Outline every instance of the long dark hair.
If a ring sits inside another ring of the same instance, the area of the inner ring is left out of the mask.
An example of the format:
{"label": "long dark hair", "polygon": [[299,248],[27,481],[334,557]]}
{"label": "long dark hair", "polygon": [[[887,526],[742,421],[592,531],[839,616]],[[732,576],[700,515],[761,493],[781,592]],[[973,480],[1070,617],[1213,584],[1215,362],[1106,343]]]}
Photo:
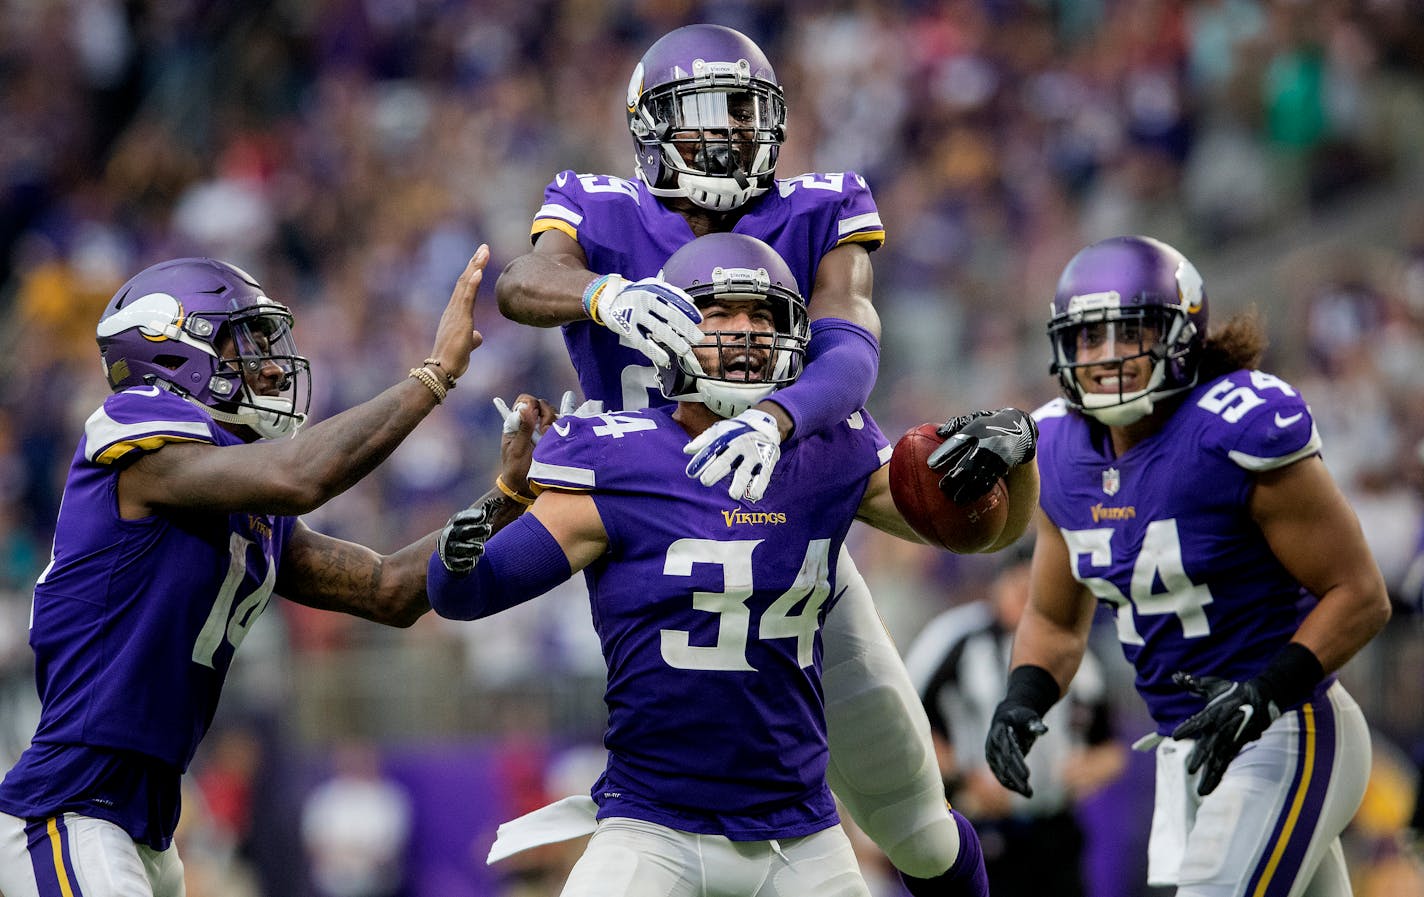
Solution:
{"label": "long dark hair", "polygon": [[1263,317],[1254,305],[1245,310],[1234,314],[1220,327],[1211,329],[1202,346],[1198,371],[1198,383],[1205,383],[1227,373],[1240,369],[1254,369],[1260,364],[1269,342]]}

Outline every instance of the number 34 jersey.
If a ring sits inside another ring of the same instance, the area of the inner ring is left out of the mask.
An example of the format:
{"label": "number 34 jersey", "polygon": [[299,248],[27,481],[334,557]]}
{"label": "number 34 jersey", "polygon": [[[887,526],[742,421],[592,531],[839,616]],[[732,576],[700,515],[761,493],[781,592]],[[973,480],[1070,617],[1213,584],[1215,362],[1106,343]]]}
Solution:
{"label": "number 34 jersey", "polygon": [[540,441],[529,478],[541,488],[591,493],[608,535],[608,550],[586,570],[593,618],[607,664],[608,766],[592,792],[602,816],[632,817],[686,831],[746,840],[805,836],[838,822],[826,782],[827,749],[821,678],[821,625],[834,602],[836,557],[864,494],[868,476],[889,460],[889,442],[862,411],[824,435],[814,434],[788,445],[765,496],[757,503],[733,502],[724,489],[707,489],[685,475],[687,434],[666,409],[562,419]]}
{"label": "number 34 jersey", "polygon": [[1111,450],[1106,431],[1057,400],[1034,412],[1040,424],[1039,457],[1042,508],[1065,538],[1073,575],[1116,613],[1117,634],[1159,732],[1165,734],[1201,707],[1201,700],[1171,682],[1177,670],[1241,680],[1256,675],[1289,640],[1317,601],[1281,565],[1247,511],[1255,474],[1281,467],[1318,453],[1321,444],[1305,400],[1289,384],[1264,372],[1239,370],[1194,388],[1160,431],[1118,457]]}
{"label": "number 34 jersey", "polygon": [[[211,722],[234,651],[271,596],[279,558],[296,519],[241,513],[166,513],[133,520],[120,519],[117,501],[118,471],[142,454],[179,441],[231,446],[240,440],[215,424],[204,409],[157,387],[137,387],[109,397],[88,420],[69,472],[56,529],[53,557],[35,588],[30,634],[43,710],[33,744],[0,787],[0,807],[18,816],[37,816],[60,808],[46,805],[84,798],[85,782],[101,791],[102,770],[83,768],[85,756],[112,761],[114,750],[137,753],[184,771]],[[93,814],[120,823],[138,838],[146,808],[134,807],[129,819],[121,796],[101,797]]]}

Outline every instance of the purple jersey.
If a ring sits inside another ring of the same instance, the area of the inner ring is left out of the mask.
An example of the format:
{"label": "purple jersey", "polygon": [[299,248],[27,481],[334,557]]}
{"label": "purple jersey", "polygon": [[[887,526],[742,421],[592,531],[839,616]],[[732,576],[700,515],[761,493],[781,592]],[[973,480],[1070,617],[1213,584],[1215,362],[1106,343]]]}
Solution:
{"label": "purple jersey", "polygon": [[591,493],[608,534],[609,550],[585,570],[594,621],[607,665],[608,767],[592,791],[601,815],[638,818],[680,830],[744,840],[797,837],[825,829],[839,821],[825,777],[828,754],[821,679],[821,625],[834,601],[836,556],[861,501],[868,476],[889,460],[889,444],[870,417],[862,412],[827,434],[816,434],[788,445],[766,495],[758,503],[739,503],[684,476],[688,435],[665,408],[559,420],[537,447],[529,480],[544,488]]}
{"label": "purple jersey", "polygon": [[1281,467],[1319,452],[1320,444],[1308,406],[1294,388],[1268,373],[1240,370],[1194,388],[1159,432],[1115,458],[1105,430],[1057,400],[1038,410],[1041,506],[1066,540],[1073,575],[1116,612],[1117,632],[1126,657],[1136,668],[1136,685],[1163,735],[1202,707],[1202,700],[1171,682],[1176,670],[1240,680],[1255,676],[1291,638],[1316,601],[1280,564],[1247,510],[1255,473]]}
{"label": "purple jersey", "polygon": [[[615,273],[632,280],[655,276],[672,253],[695,238],[685,218],[652,195],[641,181],[563,171],[545,189],[544,204],[534,217],[532,235],[558,229],[577,241],[584,250],[590,270],[600,274]],[[749,203],[731,231],[759,238],[774,248],[788,264],[808,305],[821,257],[839,245],[855,242],[873,251],[884,241],[884,229],[868,186],[858,174],[847,172],[805,175],[776,181],[774,189]],[[584,319],[563,326],[566,343],[585,397],[602,401],[605,408],[636,409],[670,403],[659,390],[654,370],[643,353],[620,343],[615,333]]]}
{"label": "purple jersey", "polygon": [[118,517],[117,472],[141,454],[178,441],[230,445],[241,441],[215,424],[205,409],[156,387],[136,387],[108,397],[88,421],[71,466],[57,523],[53,558],[36,585],[30,633],[43,712],[32,744],[0,785],[0,809],[19,817],[37,817],[68,809],[119,823],[134,839],[165,846],[177,816],[178,780],[209,727],[234,651],[268,602],[276,576],[276,565],[296,519],[243,513],[165,513],[131,521]]}

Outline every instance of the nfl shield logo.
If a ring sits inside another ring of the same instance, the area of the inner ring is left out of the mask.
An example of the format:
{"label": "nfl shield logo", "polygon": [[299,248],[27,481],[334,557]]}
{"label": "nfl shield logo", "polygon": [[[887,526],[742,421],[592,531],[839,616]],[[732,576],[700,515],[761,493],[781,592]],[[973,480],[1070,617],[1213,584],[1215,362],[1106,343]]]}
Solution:
{"label": "nfl shield logo", "polygon": [[1103,471],[1102,478],[1102,488],[1104,493],[1109,496],[1115,495],[1120,490],[1120,473],[1118,469],[1114,468],[1109,468]]}

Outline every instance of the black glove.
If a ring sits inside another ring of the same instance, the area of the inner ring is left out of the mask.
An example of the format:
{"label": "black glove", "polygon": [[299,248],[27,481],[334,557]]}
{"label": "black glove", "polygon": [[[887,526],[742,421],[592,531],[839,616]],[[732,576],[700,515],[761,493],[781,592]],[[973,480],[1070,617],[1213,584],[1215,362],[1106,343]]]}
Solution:
{"label": "black glove", "polygon": [[986,760],[991,770],[1002,785],[1026,797],[1032,797],[1033,790],[1029,783],[1029,772],[1025,760],[1025,756],[1037,738],[1049,731],[1037,712],[1029,706],[1006,699],[997,706],[993,715],[985,747]]}
{"label": "black glove", "polygon": [[458,512],[452,516],[437,538],[437,552],[443,565],[450,573],[462,575],[472,571],[484,553],[485,542],[493,535],[493,500],[488,500]]}
{"label": "black glove", "polygon": [[1260,679],[1237,681],[1207,676],[1197,678],[1185,672],[1177,672],[1172,679],[1175,683],[1206,699],[1207,706],[1175,728],[1172,734],[1173,739],[1197,739],[1187,761],[1187,772],[1194,774],[1199,769],[1204,769],[1196,792],[1202,797],[1214,791],[1230,763],[1244,745],[1259,738],[1269,725],[1279,717],[1280,711]]}
{"label": "black glove", "polygon": [[930,468],[943,474],[938,486],[957,504],[966,504],[988,493],[995,483],[1012,468],[1034,459],[1037,434],[1036,424],[1028,413],[1015,408],[1006,408],[991,412],[980,411],[954,418],[939,427],[936,432],[945,440],[926,460]]}

